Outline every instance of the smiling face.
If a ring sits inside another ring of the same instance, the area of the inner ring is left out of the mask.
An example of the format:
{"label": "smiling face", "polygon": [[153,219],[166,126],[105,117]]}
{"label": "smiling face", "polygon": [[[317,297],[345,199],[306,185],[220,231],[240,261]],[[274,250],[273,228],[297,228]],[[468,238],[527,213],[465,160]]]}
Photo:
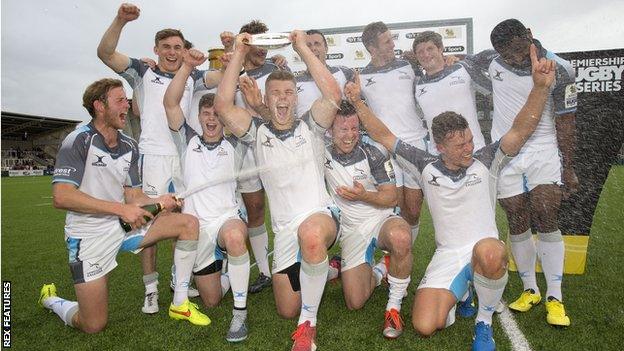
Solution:
{"label": "smiling face", "polygon": [[318,59],[323,63],[326,61],[327,47],[323,38],[321,34],[308,34],[306,40],[306,44],[311,50]]}
{"label": "smiling face", "polygon": [[334,120],[331,131],[333,145],[340,153],[347,154],[351,152],[357,144],[359,140],[359,120],[357,114],[346,116],[337,115]]}
{"label": "smiling face", "polygon": [[437,143],[437,147],[441,154],[444,162],[447,167],[452,170],[456,170],[460,168],[468,168],[473,162],[473,154],[474,148],[473,137],[471,129],[467,128],[463,130],[449,132],[441,143]]}
{"label": "smiling face", "polygon": [[127,112],[129,108],[129,103],[124,90],[121,86],[113,88],[107,93],[105,101],[99,100],[96,102],[100,104],[100,111],[102,111],[102,118],[106,125],[115,129],[124,129],[126,122]]}
{"label": "smiling face", "polygon": [[248,65],[247,69],[252,69],[260,67],[264,65],[267,55],[267,50],[252,45],[249,47],[249,51],[245,57],[245,60]]}
{"label": "smiling face", "polygon": [[437,72],[443,69],[445,65],[443,53],[443,48],[438,47],[431,41],[426,41],[416,45],[415,52],[416,57],[419,63],[428,74],[432,74]]}
{"label": "smiling face", "polygon": [[294,119],[297,101],[296,86],[295,82],[290,79],[285,80],[279,79],[267,79],[265,87],[265,99],[267,106],[271,112],[272,118],[271,122],[276,129],[281,130],[288,129],[292,126]]}
{"label": "smiling face", "polygon": [[153,51],[158,57],[158,67],[165,72],[174,73],[178,71],[181,66],[183,61],[182,59],[184,51],[184,42],[182,38],[177,36],[172,36],[159,40]]}
{"label": "smiling face", "polygon": [[205,142],[214,142],[220,140],[223,135],[223,126],[217,117],[215,111],[214,106],[204,106],[200,108],[198,117],[203,132],[202,136]]}

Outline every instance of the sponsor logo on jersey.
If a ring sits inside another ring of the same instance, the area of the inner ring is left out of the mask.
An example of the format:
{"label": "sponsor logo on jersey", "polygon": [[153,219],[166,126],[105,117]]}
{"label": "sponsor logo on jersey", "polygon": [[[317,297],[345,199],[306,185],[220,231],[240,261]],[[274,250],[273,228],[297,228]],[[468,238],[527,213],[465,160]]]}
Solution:
{"label": "sponsor logo on jersey", "polygon": [[408,73],[402,70],[399,70],[399,80],[411,80],[411,78]]}
{"label": "sponsor logo on jersey", "polygon": [[217,156],[227,156],[228,154],[227,150],[226,150],[221,146],[219,146],[217,150],[218,150],[217,152]]}
{"label": "sponsor logo on jersey", "polygon": [[145,183],[144,186],[143,192],[147,195],[151,195],[153,196],[158,195],[158,192],[156,190],[155,186],[152,185],[148,183]]}
{"label": "sponsor logo on jersey", "polygon": [[296,135],[294,136],[295,142],[295,146],[298,147],[307,143],[307,141],[300,135]]}
{"label": "sponsor logo on jersey", "polygon": [[366,81],[365,87],[367,87],[376,83],[373,79],[375,78],[373,77],[369,77],[371,78],[366,78],[365,77]]}
{"label": "sponsor logo on jersey", "polygon": [[274,147],[274,146],[271,142],[271,140],[274,138],[266,135],[265,136],[265,141],[261,143],[263,146],[268,147]]}
{"label": "sponsor logo on jersey", "polygon": [[460,76],[450,76],[451,80],[449,85],[451,86],[455,85],[464,84],[467,82]]}
{"label": "sponsor logo on jersey", "polygon": [[364,170],[357,168],[359,167],[354,166],[354,171],[353,180],[365,180],[368,178]]}
{"label": "sponsor logo on jersey", "polygon": [[101,156],[97,155],[93,155],[97,158],[95,162],[92,163],[92,166],[102,167],[106,167],[108,165],[102,161],[106,156],[107,155]]}
{"label": "sponsor logo on jersey", "polygon": [[432,174],[431,175],[432,179],[428,181],[428,184],[439,187],[440,185],[437,181],[438,178],[440,178],[440,176],[436,176]]}
{"label": "sponsor logo on jersey", "polygon": [[60,168],[55,168],[54,172],[54,176],[70,176],[71,174],[72,173],[76,171],[76,168],[72,167],[64,167]]}
{"label": "sponsor logo on jersey", "polygon": [[151,82],[157,84],[164,85],[164,84],[160,79],[159,77],[155,77],[155,79],[151,80]]}
{"label": "sponsor logo on jersey", "polygon": [[467,178],[466,183],[466,187],[473,186],[478,184],[482,182],[482,179],[479,177],[474,173],[470,173],[466,175]]}
{"label": "sponsor logo on jersey", "polygon": [[131,162],[132,161],[124,158],[121,159],[125,162],[126,162],[126,164],[123,168],[124,173],[125,172],[128,172],[130,167]]}
{"label": "sponsor logo on jersey", "polygon": [[330,159],[326,157],[326,159],[324,165],[327,169],[333,170],[333,166],[331,165],[331,161]]}
{"label": "sponsor logo on jersey", "polygon": [[493,77],[492,78],[492,79],[500,81],[503,81],[503,78],[501,77],[502,71],[499,71],[495,69],[494,68],[495,72],[495,73]]}
{"label": "sponsor logo on jersey", "polygon": [[427,94],[426,87],[421,87],[423,88],[419,88],[418,94],[418,98],[419,97],[425,94],[426,92]]}

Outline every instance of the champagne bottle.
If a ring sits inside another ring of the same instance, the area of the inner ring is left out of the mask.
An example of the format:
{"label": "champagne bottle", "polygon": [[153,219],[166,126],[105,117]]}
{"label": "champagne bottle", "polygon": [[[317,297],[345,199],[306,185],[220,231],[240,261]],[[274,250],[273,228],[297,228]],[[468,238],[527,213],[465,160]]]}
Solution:
{"label": "champagne bottle", "polygon": [[[155,204],[150,204],[142,206],[141,208],[151,213],[154,217],[164,209],[163,205],[160,203],[153,203]],[[129,232],[133,229],[129,223],[125,222],[120,218],[119,219],[120,223],[125,232]],[[148,222],[152,219],[151,218],[144,215],[144,219]]]}

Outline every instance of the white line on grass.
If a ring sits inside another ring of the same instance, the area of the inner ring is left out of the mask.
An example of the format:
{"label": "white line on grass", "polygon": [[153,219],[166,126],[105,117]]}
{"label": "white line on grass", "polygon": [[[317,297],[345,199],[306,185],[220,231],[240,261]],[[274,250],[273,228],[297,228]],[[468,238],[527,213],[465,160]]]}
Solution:
{"label": "white line on grass", "polygon": [[500,301],[504,306],[504,310],[499,314],[500,322],[502,326],[505,333],[508,337],[511,342],[512,350],[517,351],[532,351],[529,342],[519,328],[511,312],[507,306],[507,303],[503,300]]}
{"label": "white line on grass", "polygon": [[50,202],[48,203],[44,203],[36,204],[33,206],[39,207],[44,206],[48,206],[53,204]]}

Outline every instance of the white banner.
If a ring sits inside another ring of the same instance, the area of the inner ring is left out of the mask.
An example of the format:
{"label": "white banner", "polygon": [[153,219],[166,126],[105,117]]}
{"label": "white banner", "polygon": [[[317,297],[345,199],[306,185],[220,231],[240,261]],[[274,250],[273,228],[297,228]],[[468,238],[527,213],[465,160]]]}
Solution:
{"label": "white banner", "polygon": [[[398,58],[406,51],[411,51],[413,40],[418,33],[429,30],[441,34],[445,48],[445,53],[452,54],[473,54],[472,21],[471,17],[470,18],[456,19],[434,21],[408,22],[387,24],[393,36],[395,43],[395,53]],[[331,66],[341,65],[353,68],[362,68],[370,62],[370,55],[362,43],[361,36],[364,26],[338,28],[317,29],[325,34],[328,46],[327,64]],[[286,57],[292,71],[297,72],[305,70],[305,65],[294,51],[290,45],[282,49],[269,51],[269,56],[280,54]]]}
{"label": "white banner", "polygon": [[41,176],[45,175],[43,170],[9,170],[9,176],[11,177],[24,176]]}

